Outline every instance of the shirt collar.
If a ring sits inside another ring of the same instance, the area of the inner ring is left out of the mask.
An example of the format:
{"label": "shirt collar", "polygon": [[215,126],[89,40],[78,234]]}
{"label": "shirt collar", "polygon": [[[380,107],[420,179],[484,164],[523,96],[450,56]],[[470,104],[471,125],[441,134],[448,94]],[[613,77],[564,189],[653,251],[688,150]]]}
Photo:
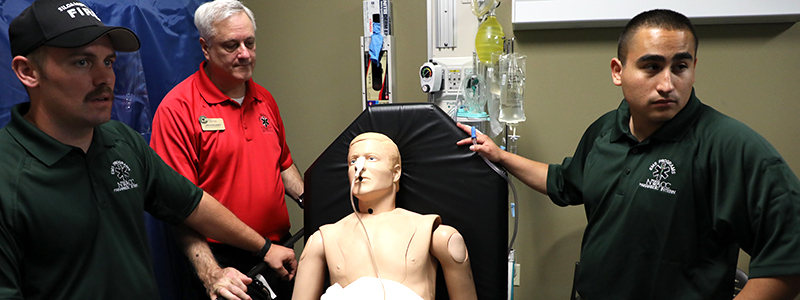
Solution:
{"label": "shirt collar", "polygon": [[[30,102],[24,102],[14,106],[11,111],[11,120],[7,126],[9,132],[19,144],[27,150],[34,157],[46,165],[50,166],[54,164],[66,155],[76,147],[64,144],[50,136],[22,117],[30,108]],[[92,141],[89,149],[90,153],[96,145],[113,146],[113,140],[103,137],[98,125],[94,130]]]}
{"label": "shirt collar", "polygon": [[[681,140],[685,134],[689,131],[690,125],[694,123],[698,118],[700,114],[703,105],[695,95],[695,90],[693,88],[689,99],[685,107],[680,111],[670,120],[666,122],[648,138],[643,141],[644,142],[653,139],[672,142]],[[630,138],[636,140],[630,133],[629,123],[630,115],[630,109],[627,102],[624,98],[617,110],[616,125],[612,131],[611,136],[611,141],[616,141],[626,135]]]}
{"label": "shirt collar", "polygon": [[[208,61],[203,61],[200,65],[198,73],[200,73],[199,80],[200,82],[197,87],[204,100],[209,104],[219,104],[226,101],[230,101],[239,105],[239,104],[220,91],[209,78],[204,68]],[[252,78],[251,78],[246,81],[247,88],[244,101],[241,103],[245,103],[252,99],[259,101],[261,100],[254,98],[253,91],[255,91],[255,87]]]}
{"label": "shirt collar", "polygon": [[[106,148],[110,148],[116,145],[116,141],[124,139],[120,135],[116,134],[112,131],[105,130],[103,125],[94,127],[94,131],[92,143],[87,154],[98,153],[102,152]],[[94,145],[102,145],[106,147],[104,148],[99,148]],[[108,122],[116,122],[118,121],[111,120]]]}

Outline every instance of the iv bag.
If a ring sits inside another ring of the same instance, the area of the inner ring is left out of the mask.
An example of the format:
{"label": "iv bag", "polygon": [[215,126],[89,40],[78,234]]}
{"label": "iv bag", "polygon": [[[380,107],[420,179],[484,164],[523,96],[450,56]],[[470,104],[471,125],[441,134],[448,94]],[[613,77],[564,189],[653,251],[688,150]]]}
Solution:
{"label": "iv bag", "polygon": [[526,120],[523,107],[526,71],[526,67],[525,62],[526,56],[515,53],[501,55],[499,58],[500,80],[501,88],[499,121],[507,123],[518,123]]}

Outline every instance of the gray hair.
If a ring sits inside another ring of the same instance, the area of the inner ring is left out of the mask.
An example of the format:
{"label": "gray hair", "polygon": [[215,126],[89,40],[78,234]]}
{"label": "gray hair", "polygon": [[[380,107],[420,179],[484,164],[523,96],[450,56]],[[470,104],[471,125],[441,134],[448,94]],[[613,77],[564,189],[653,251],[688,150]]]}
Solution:
{"label": "gray hair", "polygon": [[214,0],[203,4],[196,10],[194,18],[194,23],[198,30],[201,37],[208,42],[216,35],[214,24],[240,12],[244,12],[252,22],[254,32],[256,29],[256,24],[252,11],[237,0]]}

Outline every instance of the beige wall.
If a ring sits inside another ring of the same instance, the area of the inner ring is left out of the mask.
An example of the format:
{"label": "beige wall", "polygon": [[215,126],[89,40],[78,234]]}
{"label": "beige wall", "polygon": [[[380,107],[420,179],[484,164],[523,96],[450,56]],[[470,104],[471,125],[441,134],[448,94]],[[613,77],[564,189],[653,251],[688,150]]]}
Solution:
{"label": "beige wall", "polygon": [[[326,0],[262,1],[250,0],[246,3],[255,11],[258,24],[258,69],[253,78],[273,93],[279,105],[287,130],[287,137],[297,165],[303,172],[316,158],[361,112],[359,38],[361,34],[361,0]],[[517,36],[517,51],[528,56],[527,65],[526,122],[520,125],[519,154],[548,163],[559,163],[566,156],[571,156],[584,129],[600,115],[615,108],[621,99],[621,91],[611,83],[609,63],[615,52],[619,28],[514,32],[510,23],[511,1],[503,1],[497,15],[508,36]],[[700,45],[697,70],[697,95],[704,102],[752,127],[767,138],[785,158],[795,172],[800,172],[800,122],[795,116],[800,109],[800,24],[772,24],[766,25],[699,26]],[[519,234],[516,247],[521,265],[521,286],[516,289],[517,299],[566,299],[570,289],[574,262],[578,259],[581,236],[586,220],[582,207],[558,208],[545,197],[518,183],[521,212]],[[398,102],[425,102],[426,98],[419,88],[417,71],[426,58],[426,0],[394,0],[394,29],[396,33]],[[289,205],[294,231],[302,227],[302,211]]]}

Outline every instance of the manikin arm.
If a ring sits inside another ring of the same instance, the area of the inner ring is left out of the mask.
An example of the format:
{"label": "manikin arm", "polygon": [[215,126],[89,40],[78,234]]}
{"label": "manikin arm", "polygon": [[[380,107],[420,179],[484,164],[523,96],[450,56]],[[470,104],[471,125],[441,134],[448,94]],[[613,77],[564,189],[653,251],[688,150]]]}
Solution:
{"label": "manikin arm", "polygon": [[317,300],[322,296],[327,269],[327,265],[321,232],[317,230],[309,239],[301,255],[296,276],[292,300]]}
{"label": "manikin arm", "polygon": [[477,295],[472,273],[468,252],[462,236],[455,228],[445,225],[440,225],[434,231],[432,238],[431,252],[439,261],[442,268],[450,299],[457,300],[477,300]]}

